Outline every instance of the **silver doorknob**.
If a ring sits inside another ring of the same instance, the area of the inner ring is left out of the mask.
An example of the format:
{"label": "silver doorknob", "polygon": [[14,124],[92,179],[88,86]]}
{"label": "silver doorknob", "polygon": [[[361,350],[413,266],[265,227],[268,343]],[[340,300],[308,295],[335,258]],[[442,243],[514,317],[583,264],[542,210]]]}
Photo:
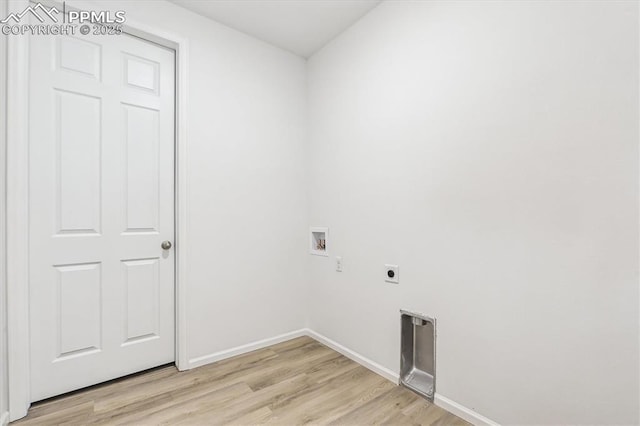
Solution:
{"label": "silver doorknob", "polygon": [[172,245],[172,243],[170,241],[166,240],[167,241],[163,241],[161,244],[162,249],[167,250],[171,249]]}

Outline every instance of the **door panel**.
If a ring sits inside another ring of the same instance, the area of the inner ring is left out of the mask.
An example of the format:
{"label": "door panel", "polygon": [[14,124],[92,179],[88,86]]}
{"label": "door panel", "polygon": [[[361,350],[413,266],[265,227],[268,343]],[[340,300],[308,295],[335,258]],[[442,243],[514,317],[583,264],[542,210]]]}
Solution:
{"label": "door panel", "polygon": [[125,152],[126,178],[125,186],[126,190],[125,208],[126,212],[126,223],[125,232],[158,232],[159,182],[159,148],[158,144],[159,136],[159,111],[133,105],[123,104],[123,115]]}
{"label": "door panel", "polygon": [[84,233],[100,234],[101,210],[101,137],[100,132],[102,104],[100,98],[54,89],[55,103],[54,107],[56,150],[55,154],[57,231],[57,235]]}
{"label": "door panel", "polygon": [[101,45],[87,41],[69,37],[61,37],[57,39],[56,54],[57,68],[79,73],[85,77],[89,77],[100,80],[101,57]]}
{"label": "door panel", "polygon": [[159,306],[159,291],[160,287],[159,274],[160,258],[148,259],[128,260],[122,262],[126,292],[125,299],[127,308],[126,312],[125,331],[123,344],[133,344],[145,340],[159,338],[159,317],[160,313]]}
{"label": "door panel", "polygon": [[34,36],[31,43],[30,108],[30,286],[31,389],[34,401],[174,361],[174,251],[161,249],[161,241],[174,239],[174,52],[130,36]]}
{"label": "door panel", "polygon": [[87,264],[65,265],[55,266],[57,274],[56,321],[59,347],[56,351],[57,355],[55,361],[89,352],[101,350],[102,341],[101,337],[102,321],[100,313],[102,304],[101,279],[101,263],[89,263]]}

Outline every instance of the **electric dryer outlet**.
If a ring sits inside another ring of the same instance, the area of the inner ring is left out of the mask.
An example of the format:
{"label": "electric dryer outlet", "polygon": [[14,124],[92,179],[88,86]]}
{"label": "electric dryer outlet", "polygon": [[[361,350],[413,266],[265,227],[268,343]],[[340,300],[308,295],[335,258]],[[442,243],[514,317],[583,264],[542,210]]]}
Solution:
{"label": "electric dryer outlet", "polygon": [[399,269],[398,265],[386,264],[385,265],[385,281],[390,283],[399,284]]}

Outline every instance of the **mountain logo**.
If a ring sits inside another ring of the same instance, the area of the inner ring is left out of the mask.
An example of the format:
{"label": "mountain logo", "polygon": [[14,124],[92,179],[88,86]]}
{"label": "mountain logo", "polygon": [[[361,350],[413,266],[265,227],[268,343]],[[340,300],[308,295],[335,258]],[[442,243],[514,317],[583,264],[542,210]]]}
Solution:
{"label": "mountain logo", "polygon": [[[55,7],[48,8],[44,6],[40,3],[33,6],[29,6],[20,13],[11,13],[4,19],[0,21],[0,23],[5,24],[9,23],[10,19],[18,23],[25,15],[30,14],[32,15],[42,23],[44,23],[46,17],[49,17],[52,21],[58,23],[58,19],[54,16],[60,13]],[[45,15],[45,18],[42,16]]]}

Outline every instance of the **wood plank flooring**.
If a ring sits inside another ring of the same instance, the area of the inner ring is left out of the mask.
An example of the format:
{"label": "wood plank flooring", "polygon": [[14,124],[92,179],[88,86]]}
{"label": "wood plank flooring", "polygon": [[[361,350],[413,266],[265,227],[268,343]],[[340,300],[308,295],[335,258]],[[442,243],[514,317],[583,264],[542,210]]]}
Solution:
{"label": "wood plank flooring", "polygon": [[284,425],[316,424],[358,425],[381,424],[468,425],[463,420],[428,402],[406,389],[399,387],[311,338],[302,337],[185,372],[178,372],[174,366],[166,366],[85,389],[34,404],[27,417],[11,424],[22,425],[94,424],[99,425],[153,425],[160,424],[227,425],[279,424]]}

